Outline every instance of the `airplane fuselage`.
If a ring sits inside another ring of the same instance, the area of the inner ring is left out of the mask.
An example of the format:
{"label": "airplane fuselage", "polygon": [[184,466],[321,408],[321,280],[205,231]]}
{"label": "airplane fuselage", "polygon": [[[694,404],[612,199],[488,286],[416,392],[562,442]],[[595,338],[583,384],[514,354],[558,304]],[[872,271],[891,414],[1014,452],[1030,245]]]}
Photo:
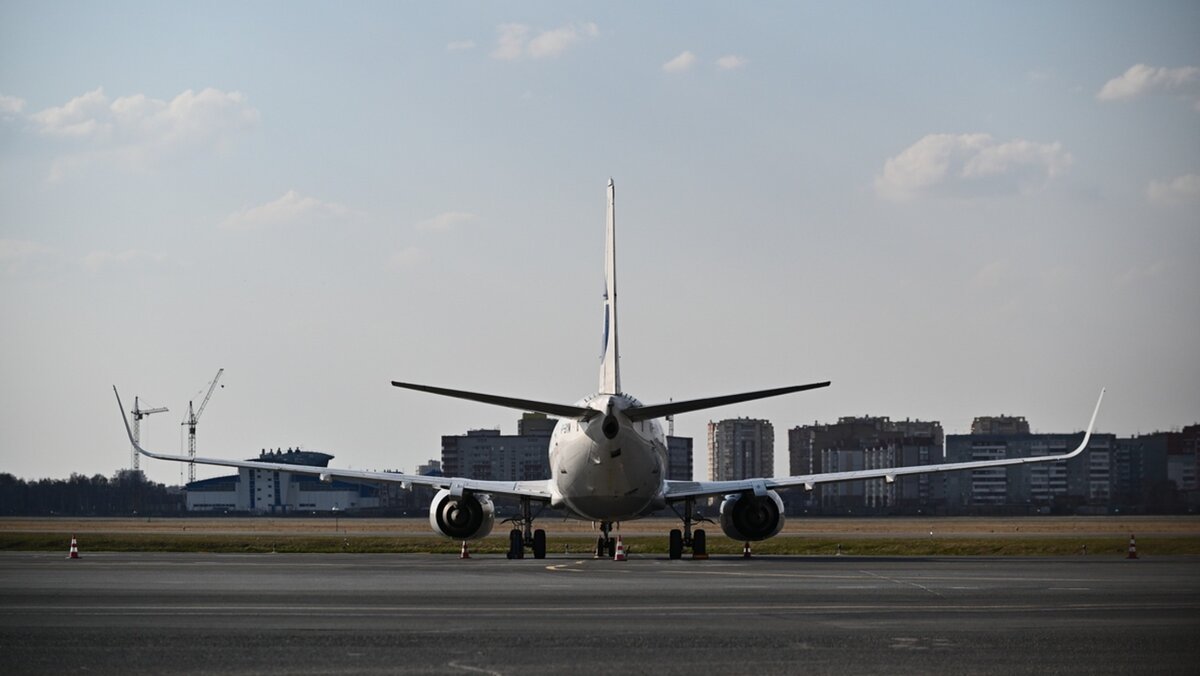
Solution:
{"label": "airplane fuselage", "polygon": [[588,420],[560,420],[553,431],[549,454],[551,481],[552,506],[567,509],[577,517],[593,521],[612,522],[632,519],[666,507],[664,496],[667,465],[666,440],[658,420],[631,421],[622,413],[626,409],[641,404],[628,395],[597,394],[575,404],[601,412]]}

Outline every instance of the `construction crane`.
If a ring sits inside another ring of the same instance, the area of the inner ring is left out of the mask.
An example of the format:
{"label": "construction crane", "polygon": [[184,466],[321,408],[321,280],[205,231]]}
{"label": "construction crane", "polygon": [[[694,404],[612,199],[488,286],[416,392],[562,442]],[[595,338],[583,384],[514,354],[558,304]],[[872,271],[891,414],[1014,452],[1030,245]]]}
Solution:
{"label": "construction crane", "polygon": [[[189,400],[188,414],[182,425],[188,428],[188,457],[194,459],[196,455],[196,430],[199,419],[206,407],[224,370],[222,367],[211,382],[207,393],[198,409],[193,412],[193,402]],[[193,461],[188,463],[188,484],[195,482],[195,466]]]}
{"label": "construction crane", "polygon": [[[141,409],[138,398],[135,395],[135,405],[130,412],[133,416],[132,435],[135,444],[140,442],[140,423],[143,418],[154,413],[167,412],[169,408],[163,407],[159,407],[147,409]],[[132,468],[135,472],[140,470],[140,455],[135,448],[132,451]]]}

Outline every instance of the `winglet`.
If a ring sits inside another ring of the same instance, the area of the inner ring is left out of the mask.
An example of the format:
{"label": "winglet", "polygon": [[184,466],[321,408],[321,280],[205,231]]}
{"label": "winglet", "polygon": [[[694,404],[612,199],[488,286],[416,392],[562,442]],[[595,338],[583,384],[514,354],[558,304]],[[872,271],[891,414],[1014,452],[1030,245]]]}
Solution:
{"label": "winglet", "polygon": [[118,404],[119,410],[126,429],[129,440],[136,450],[141,451],[135,441],[134,442],[132,431],[117,389],[114,384],[113,388]]}
{"label": "winglet", "polygon": [[161,458],[162,456],[148,452],[135,441],[131,427],[115,384],[113,388],[118,404],[118,406],[130,442],[135,451],[142,455],[149,457]]}
{"label": "winglet", "polygon": [[131,427],[118,391],[114,384],[113,389],[118,403],[118,407],[120,411],[130,443],[136,452],[144,456],[159,459],[172,460],[184,462],[190,461],[189,458],[182,456],[173,456],[155,453],[146,450],[135,441]]}
{"label": "winglet", "polygon": [[1072,452],[1062,457],[1064,458],[1072,458],[1083,452],[1086,448],[1090,440],[1106,389],[1102,387],[1101,391],[1081,444]]}

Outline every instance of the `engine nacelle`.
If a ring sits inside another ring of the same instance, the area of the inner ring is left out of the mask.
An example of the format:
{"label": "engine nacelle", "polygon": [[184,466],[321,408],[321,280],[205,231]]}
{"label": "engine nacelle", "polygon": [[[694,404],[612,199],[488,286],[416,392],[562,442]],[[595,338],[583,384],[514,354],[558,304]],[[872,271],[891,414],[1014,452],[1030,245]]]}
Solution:
{"label": "engine nacelle", "polygon": [[442,535],[455,540],[472,540],[486,537],[491,531],[495,522],[495,510],[489,495],[468,492],[460,497],[452,497],[450,489],[442,489],[435,496],[430,506],[429,516],[432,529]]}
{"label": "engine nacelle", "polygon": [[774,491],[768,491],[766,496],[757,496],[750,492],[727,495],[720,508],[720,522],[723,532],[730,538],[736,541],[759,541],[772,537],[780,532],[784,523],[784,505],[780,496]]}

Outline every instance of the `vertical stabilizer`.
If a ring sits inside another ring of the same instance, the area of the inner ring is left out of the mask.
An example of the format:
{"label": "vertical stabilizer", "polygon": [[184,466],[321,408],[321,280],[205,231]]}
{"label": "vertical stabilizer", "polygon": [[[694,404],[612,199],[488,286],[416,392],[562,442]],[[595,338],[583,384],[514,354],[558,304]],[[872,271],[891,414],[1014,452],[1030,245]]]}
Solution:
{"label": "vertical stabilizer", "polygon": [[616,394],[621,391],[619,371],[619,359],[617,333],[617,305],[615,251],[615,186],[610,177],[607,194],[605,276],[604,313],[604,325],[599,390],[603,394]]}

